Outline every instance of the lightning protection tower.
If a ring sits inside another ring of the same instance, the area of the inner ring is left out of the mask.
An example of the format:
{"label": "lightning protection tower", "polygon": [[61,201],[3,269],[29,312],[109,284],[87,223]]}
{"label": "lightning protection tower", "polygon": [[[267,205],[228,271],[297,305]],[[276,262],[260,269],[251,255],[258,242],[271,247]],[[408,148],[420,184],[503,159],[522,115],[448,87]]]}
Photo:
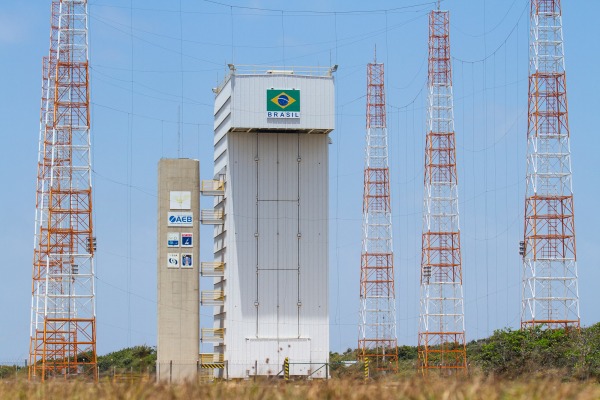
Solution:
{"label": "lightning protection tower", "polygon": [[49,56],[44,58],[37,184],[32,290],[29,366],[29,378],[43,381],[49,378],[87,377],[97,379],[97,372],[93,258],[96,245],[92,227],[92,199],[90,157],[90,113],[89,106],[87,0],[53,0],[52,7],[50,46]]}
{"label": "lightning protection tower", "polygon": [[424,374],[432,370],[449,373],[456,371],[466,371],[466,357],[461,255],[458,200],[458,179],[457,174],[453,106],[452,75],[449,34],[449,12],[437,10],[430,13],[429,24],[429,52],[427,132],[425,150],[424,206],[422,243],[420,311],[418,343],[419,370]]}
{"label": "lightning protection tower", "polygon": [[520,252],[523,258],[523,282],[521,328],[543,325],[549,328],[579,328],[580,324],[578,287],[570,147],[570,137],[568,120],[561,10],[560,0],[532,0],[530,12],[529,99],[527,143],[527,167],[524,240]]}
{"label": "lightning protection tower", "polygon": [[364,178],[363,217],[363,233],[361,263],[358,359],[364,361],[369,358],[372,366],[381,370],[396,370],[398,358],[396,328],[394,274],[392,240],[392,226],[386,116],[386,107],[384,81],[384,64],[375,62],[367,65],[367,102],[366,125],[367,130]]}

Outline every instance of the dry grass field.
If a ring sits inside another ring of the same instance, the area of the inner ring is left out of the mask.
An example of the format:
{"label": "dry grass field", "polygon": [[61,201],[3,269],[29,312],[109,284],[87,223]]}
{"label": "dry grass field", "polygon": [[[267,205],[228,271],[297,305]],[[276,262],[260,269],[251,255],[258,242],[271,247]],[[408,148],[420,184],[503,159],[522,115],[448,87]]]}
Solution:
{"label": "dry grass field", "polygon": [[271,400],[330,399],[361,400],[365,399],[464,400],[484,399],[489,400],[521,399],[534,400],[559,400],[569,399],[592,400],[600,399],[600,385],[595,382],[560,382],[560,379],[508,380],[495,380],[479,378],[459,379],[433,379],[425,380],[415,377],[405,379],[383,380],[365,383],[358,380],[345,380],[333,379],[327,382],[312,381],[292,382],[286,383],[279,381],[256,383],[252,382],[224,383],[191,383],[175,385],[160,385],[147,381],[140,381],[127,384],[123,383],[118,384],[107,381],[97,384],[55,381],[43,384],[24,381],[0,381],[0,399],[57,399],[61,400],[76,399],[80,400],[97,399],[139,400],[178,399],[184,400],[195,399],[209,400],[258,399]]}

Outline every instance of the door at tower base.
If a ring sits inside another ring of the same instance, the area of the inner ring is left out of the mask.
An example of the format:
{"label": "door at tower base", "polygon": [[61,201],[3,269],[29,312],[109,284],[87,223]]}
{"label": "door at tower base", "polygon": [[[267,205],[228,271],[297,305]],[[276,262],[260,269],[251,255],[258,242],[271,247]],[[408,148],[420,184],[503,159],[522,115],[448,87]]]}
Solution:
{"label": "door at tower base", "polygon": [[246,353],[243,360],[231,360],[228,365],[230,372],[235,376],[244,376],[251,377],[255,375],[264,376],[273,376],[278,374],[282,371],[285,358],[288,358],[290,365],[290,376],[306,376],[310,375],[315,378],[324,378],[327,371],[325,367],[326,360],[317,360],[313,363],[311,359],[311,340],[307,338],[281,338],[277,339],[255,338],[246,338]]}

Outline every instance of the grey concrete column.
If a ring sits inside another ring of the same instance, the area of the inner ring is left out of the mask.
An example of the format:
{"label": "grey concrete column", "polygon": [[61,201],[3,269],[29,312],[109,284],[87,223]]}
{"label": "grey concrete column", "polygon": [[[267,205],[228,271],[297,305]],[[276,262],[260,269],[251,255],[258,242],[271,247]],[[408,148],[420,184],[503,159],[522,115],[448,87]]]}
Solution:
{"label": "grey concrete column", "polygon": [[199,215],[200,211],[199,196],[200,189],[199,172],[199,161],[188,159],[160,159],[158,166],[157,262],[158,313],[157,318],[157,379],[177,381],[194,378],[199,354],[199,269],[200,265],[199,250]]}

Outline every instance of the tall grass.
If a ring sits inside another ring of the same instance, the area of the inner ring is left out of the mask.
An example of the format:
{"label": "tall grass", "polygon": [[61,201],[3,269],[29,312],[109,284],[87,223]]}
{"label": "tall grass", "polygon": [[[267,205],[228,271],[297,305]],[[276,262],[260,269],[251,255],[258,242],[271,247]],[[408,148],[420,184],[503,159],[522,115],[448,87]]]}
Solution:
{"label": "tall grass", "polygon": [[125,384],[106,381],[95,384],[83,382],[70,382],[58,381],[42,383],[30,383],[26,381],[0,381],[0,399],[52,399],[63,400],[76,399],[80,400],[97,399],[142,400],[168,399],[173,400],[183,399],[222,400],[236,399],[287,400],[306,399],[310,400],[333,399],[362,400],[373,399],[384,400],[393,399],[426,400],[438,399],[449,400],[473,400],[477,399],[496,400],[521,399],[534,400],[561,400],[568,399],[591,400],[600,399],[600,385],[595,382],[561,382],[559,378],[545,379],[494,380],[490,378],[446,379],[431,378],[427,380],[417,377],[404,379],[382,380],[365,383],[359,380],[335,379],[328,381],[304,381],[284,383],[280,381],[262,382],[234,382],[206,383],[192,382],[171,385],[159,384],[146,380]]}

